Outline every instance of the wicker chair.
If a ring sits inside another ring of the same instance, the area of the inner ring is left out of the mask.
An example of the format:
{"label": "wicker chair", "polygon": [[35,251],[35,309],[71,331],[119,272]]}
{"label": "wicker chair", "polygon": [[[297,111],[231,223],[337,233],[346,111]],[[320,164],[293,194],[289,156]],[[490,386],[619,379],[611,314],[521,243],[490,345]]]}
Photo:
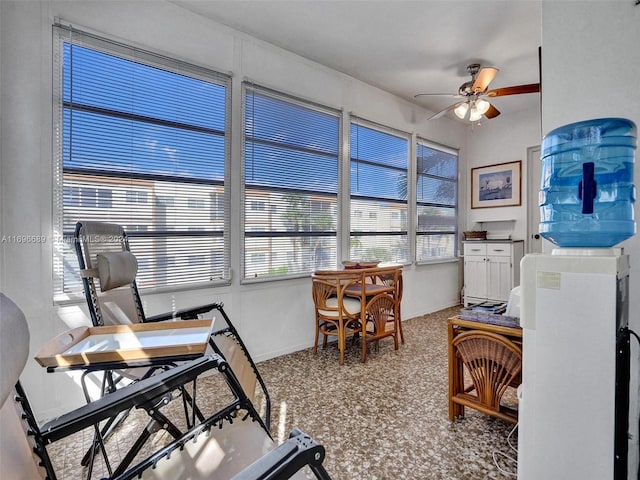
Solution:
{"label": "wicker chair", "polygon": [[362,274],[356,270],[346,270],[342,271],[317,271],[312,276],[312,292],[315,308],[316,327],[315,332],[314,353],[316,353],[320,333],[323,337],[322,348],[326,348],[328,336],[337,336],[338,346],[340,354],[340,364],[344,364],[346,344],[346,338],[351,335],[358,335],[361,331],[361,318],[362,304],[361,299],[349,297],[345,294],[345,290],[350,286],[361,284]]}
{"label": "wicker chair", "polygon": [[399,333],[401,342],[403,345],[405,342],[402,326],[401,309],[401,304],[403,292],[403,282],[402,269],[394,267],[390,269],[389,267],[382,267],[379,273],[374,277],[375,282],[386,286],[393,287],[393,292],[391,293],[395,300],[396,306],[393,315],[389,317],[389,321],[397,321],[396,327]]}
{"label": "wicker chair", "polygon": [[464,393],[458,393],[452,400],[457,403],[470,407],[512,423],[517,423],[517,412],[513,409],[500,403],[508,387],[516,385],[520,377],[522,361],[522,355],[521,348],[504,336],[490,332],[472,330],[456,336],[452,343],[455,354],[461,358],[466,372],[472,381],[472,385],[464,389]]}
{"label": "wicker chair", "polygon": [[399,346],[398,337],[397,302],[392,294],[384,293],[377,295],[368,301],[366,308],[366,316],[367,320],[362,330],[362,363],[366,362],[367,351],[367,347],[370,342],[375,342],[377,347],[380,339],[392,336],[394,341],[394,348],[397,350]]}

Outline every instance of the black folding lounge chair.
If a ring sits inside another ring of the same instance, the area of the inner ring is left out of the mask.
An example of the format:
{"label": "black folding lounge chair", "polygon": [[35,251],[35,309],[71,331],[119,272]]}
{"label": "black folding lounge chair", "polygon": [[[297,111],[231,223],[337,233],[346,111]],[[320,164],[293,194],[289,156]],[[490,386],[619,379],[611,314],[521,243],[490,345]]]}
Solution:
{"label": "black folding lounge chair", "polygon": [[[149,317],[145,315],[136,282],[137,260],[130,250],[127,234],[121,226],[109,223],[84,221],[76,223],[75,244],[84,290],[93,326],[121,324],[159,322],[173,319],[192,320],[202,315],[217,311],[222,318],[216,318],[216,325],[210,343],[213,351],[221,355],[230,365],[249,399],[255,404],[257,397],[257,384],[264,404],[263,420],[268,430],[270,423],[270,398],[265,384],[247,349],[221,303],[212,303]],[[113,392],[123,376],[136,379],[149,375],[152,370],[145,370],[132,373],[130,370],[106,371],[103,382],[104,390],[102,394]],[[138,441],[115,472],[120,474],[150,437],[152,431],[163,428],[165,424],[151,419],[149,425],[140,434]],[[105,440],[112,434],[128,413],[124,412],[120,417],[109,419],[96,437],[97,442]],[[94,453],[89,450],[81,462],[85,466],[92,462]],[[185,389],[182,396],[187,414],[189,395]],[[176,437],[177,430],[168,429],[168,433]],[[187,427],[191,426],[187,416]]]}
{"label": "black folding lounge chair", "polygon": [[0,363],[2,370],[0,381],[0,461],[3,476],[13,480],[58,479],[47,450],[46,446],[133,407],[145,409],[149,415],[155,415],[155,406],[174,390],[188,383],[201,374],[215,372],[222,375],[231,394],[227,403],[175,441],[115,478],[119,480],[139,478],[153,479],[194,480],[234,479],[241,480],[305,478],[300,469],[307,465],[319,480],[331,480],[323,466],[324,448],[302,432],[294,430],[289,440],[277,446],[226,361],[217,354],[207,355],[122,388],[43,425],[38,425],[19,377],[27,360],[29,349],[29,333],[26,320],[20,309],[9,299],[0,292]]}
{"label": "black folding lounge chair", "polygon": [[[82,221],[76,224],[75,235],[75,246],[86,298],[93,325],[98,326],[111,324],[156,322],[172,319],[193,319],[213,311],[219,312],[222,317],[217,319],[211,347],[229,362],[251,401],[255,403],[257,397],[256,386],[264,402],[263,421],[270,427],[270,397],[266,386],[251,356],[237,331],[223,307],[222,303],[217,302],[152,316],[146,316],[140,297],[136,281],[137,262],[130,250],[127,234],[121,226],[109,223]],[[226,325],[218,327],[223,319]]]}

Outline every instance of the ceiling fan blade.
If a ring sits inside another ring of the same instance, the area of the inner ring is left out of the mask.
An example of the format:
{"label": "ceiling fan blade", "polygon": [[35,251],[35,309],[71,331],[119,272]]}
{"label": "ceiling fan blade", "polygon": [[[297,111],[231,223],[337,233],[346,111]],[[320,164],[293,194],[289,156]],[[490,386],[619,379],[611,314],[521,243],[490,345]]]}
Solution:
{"label": "ceiling fan blade", "polygon": [[508,87],[493,89],[486,92],[486,96],[493,97],[518,94],[535,93],[540,91],[540,86],[539,82],[534,84],[530,84]]}
{"label": "ceiling fan blade", "polygon": [[444,96],[454,98],[461,98],[462,96],[458,94],[440,93],[422,93],[414,95],[414,98],[416,98],[424,96]]}
{"label": "ceiling fan blade", "polygon": [[489,119],[493,118],[499,115],[500,115],[501,112],[491,104],[490,104],[489,108],[484,114],[485,117]]}
{"label": "ceiling fan blade", "polygon": [[473,92],[483,92],[487,89],[489,84],[495,77],[498,71],[498,69],[491,67],[482,67],[478,73],[473,84],[472,89]]}
{"label": "ceiling fan blade", "polygon": [[454,109],[461,104],[466,102],[458,102],[456,103],[451,105],[429,117],[428,120],[432,120],[437,119],[443,116],[450,111]]}

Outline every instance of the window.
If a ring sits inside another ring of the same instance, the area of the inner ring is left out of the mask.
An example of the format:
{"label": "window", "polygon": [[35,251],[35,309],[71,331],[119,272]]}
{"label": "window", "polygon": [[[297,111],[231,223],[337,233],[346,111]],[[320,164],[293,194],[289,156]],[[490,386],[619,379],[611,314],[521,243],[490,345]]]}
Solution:
{"label": "window", "polygon": [[107,188],[99,188],[76,186],[70,183],[64,187],[64,198],[67,203],[76,207],[80,207],[84,209],[93,208],[112,208],[112,191]]}
{"label": "window", "polygon": [[351,151],[350,170],[351,200],[350,259],[390,261],[406,264],[409,260],[407,213],[407,193],[409,146],[408,135],[393,132],[357,119],[353,119],[350,128]]}
{"label": "window", "polygon": [[147,192],[134,190],[126,190],[126,201],[129,203],[134,203],[143,204],[147,203],[148,199],[147,198],[148,196]]}
{"label": "window", "polygon": [[[172,287],[203,282],[228,283],[229,267],[228,212],[224,221],[211,222],[212,211],[218,219],[222,202],[217,198],[226,194],[225,182],[229,137],[229,113],[230,80],[228,76],[76,31],[62,26],[56,26],[54,92],[56,195],[56,229],[63,248],[55,254],[56,294],[72,294],[82,291],[72,240],[76,221],[104,221],[132,227],[128,232],[131,249],[139,260],[138,282],[141,288]],[[202,259],[215,258],[216,261],[194,262],[194,258]]]}
{"label": "window", "polygon": [[340,154],[340,112],[250,84],[244,83],[244,207],[243,278],[271,278],[280,276],[305,274],[319,268],[334,268],[336,263],[336,248],[338,169]]}
{"label": "window", "polygon": [[419,138],[417,144],[417,203],[416,258],[417,262],[447,258],[451,258],[457,256],[457,237],[458,155],[456,151],[432,144]]}
{"label": "window", "polygon": [[[226,210],[224,201],[225,201],[223,193],[212,192],[210,195],[210,218],[211,222],[224,222],[224,215]],[[223,225],[220,226],[223,227]]]}
{"label": "window", "polygon": [[188,208],[191,209],[204,209],[205,207],[205,200],[202,198],[189,198],[188,201]]}

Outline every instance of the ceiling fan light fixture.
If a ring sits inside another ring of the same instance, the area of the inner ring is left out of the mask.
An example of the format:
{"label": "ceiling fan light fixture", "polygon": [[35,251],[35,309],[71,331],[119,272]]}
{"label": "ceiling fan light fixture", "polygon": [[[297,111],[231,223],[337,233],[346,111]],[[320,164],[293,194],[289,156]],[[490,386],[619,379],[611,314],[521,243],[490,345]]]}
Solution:
{"label": "ceiling fan light fixture", "polygon": [[462,103],[455,108],[454,112],[458,118],[463,119],[464,119],[466,115],[469,108],[469,106],[467,102],[463,103]]}
{"label": "ceiling fan light fixture", "polygon": [[478,121],[482,118],[482,114],[478,111],[477,107],[474,105],[475,106],[471,107],[469,119],[472,122]]}
{"label": "ceiling fan light fixture", "polygon": [[483,99],[478,99],[475,103],[475,108],[480,115],[481,115],[485,114],[488,110],[490,106],[489,102]]}
{"label": "ceiling fan light fixture", "polygon": [[490,67],[483,67],[479,64],[472,64],[467,66],[467,71],[471,76],[471,80],[464,83],[458,88],[458,92],[454,94],[438,93],[421,93],[414,95],[415,98],[426,96],[442,96],[460,99],[438,112],[430,116],[428,120],[434,120],[440,118],[453,110],[458,119],[478,122],[483,116],[490,120],[501,114],[493,104],[481,97],[485,96],[490,98],[502,96],[532,93],[541,92],[540,83],[513,86],[494,89],[489,90],[489,86],[498,72],[498,68]]}

